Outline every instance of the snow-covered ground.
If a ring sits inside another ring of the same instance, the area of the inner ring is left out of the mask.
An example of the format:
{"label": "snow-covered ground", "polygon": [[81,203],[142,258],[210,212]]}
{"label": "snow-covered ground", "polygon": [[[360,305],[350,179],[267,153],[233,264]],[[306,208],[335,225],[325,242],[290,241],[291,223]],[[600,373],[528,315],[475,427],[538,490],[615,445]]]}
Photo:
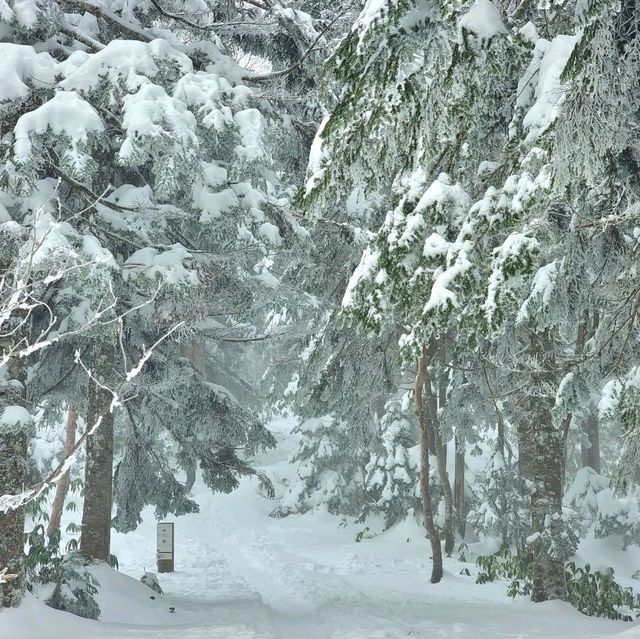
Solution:
{"label": "snow-covered ground", "polygon": [[[176,573],[158,575],[166,595],[160,597],[137,581],[145,570],[155,571],[155,521],[151,510],[146,512],[143,523],[135,533],[113,536],[113,551],[119,559],[120,573],[103,566],[94,571],[102,586],[99,597],[102,614],[100,621],[85,620],[47,608],[30,594],[20,609],[0,612],[0,638],[15,639],[385,639],[415,638],[496,639],[582,639],[602,637],[640,638],[640,625],[585,617],[566,604],[555,602],[535,605],[523,599],[512,601],[506,596],[504,582],[476,586],[474,577],[459,575],[464,567],[474,568],[455,559],[447,560],[445,578],[439,585],[430,585],[428,547],[421,530],[410,522],[372,539],[354,540],[364,525],[344,522],[321,511],[277,520],[267,516],[276,503],[259,495],[255,482],[244,481],[239,490],[229,495],[212,495],[199,483],[194,489],[202,512],[175,520]],[[290,422],[278,419],[271,425],[281,445],[262,459],[263,468],[277,481],[292,475],[286,460],[297,444],[288,434]],[[593,564],[614,565],[621,577],[630,576],[637,566],[638,554],[622,554],[590,540],[581,547],[581,555]]]}

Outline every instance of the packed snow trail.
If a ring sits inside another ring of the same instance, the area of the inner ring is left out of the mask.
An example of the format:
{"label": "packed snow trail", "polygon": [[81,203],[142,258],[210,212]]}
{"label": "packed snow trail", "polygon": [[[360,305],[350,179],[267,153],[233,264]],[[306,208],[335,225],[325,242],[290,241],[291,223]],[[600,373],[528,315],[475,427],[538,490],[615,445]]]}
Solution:
{"label": "packed snow trail", "polygon": [[[89,621],[47,608],[30,594],[21,609],[0,612],[0,638],[23,639],[169,639],[446,639],[594,639],[614,636],[622,638],[640,637],[640,625],[585,617],[566,604],[555,602],[535,605],[524,599],[512,601],[506,596],[506,584],[502,582],[478,586],[473,577],[459,575],[463,567],[474,567],[448,558],[444,580],[436,586],[429,583],[428,547],[421,530],[411,522],[356,544],[355,538],[365,525],[345,522],[322,511],[279,519],[267,517],[277,503],[258,494],[256,483],[246,479],[238,490],[228,495],[213,495],[198,482],[193,490],[202,512],[175,519],[175,573],[158,575],[166,595],[160,597],[137,581],[145,570],[155,571],[155,546],[156,524],[151,509],[144,512],[144,521],[135,533],[113,535],[113,551],[119,559],[120,573],[101,565],[94,571],[102,586],[99,597],[102,613],[100,621]],[[271,425],[281,445],[260,459],[263,468],[283,491],[281,482],[293,473],[286,460],[297,444],[289,434],[291,423],[280,419]]]}

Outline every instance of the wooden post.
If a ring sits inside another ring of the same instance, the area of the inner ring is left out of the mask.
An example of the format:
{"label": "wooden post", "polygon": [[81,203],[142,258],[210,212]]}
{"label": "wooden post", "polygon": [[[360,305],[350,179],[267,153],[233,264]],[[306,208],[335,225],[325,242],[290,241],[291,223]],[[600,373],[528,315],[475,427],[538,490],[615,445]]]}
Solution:
{"label": "wooden post", "polygon": [[167,522],[160,522],[157,526],[157,569],[158,573],[174,572],[174,524]]}

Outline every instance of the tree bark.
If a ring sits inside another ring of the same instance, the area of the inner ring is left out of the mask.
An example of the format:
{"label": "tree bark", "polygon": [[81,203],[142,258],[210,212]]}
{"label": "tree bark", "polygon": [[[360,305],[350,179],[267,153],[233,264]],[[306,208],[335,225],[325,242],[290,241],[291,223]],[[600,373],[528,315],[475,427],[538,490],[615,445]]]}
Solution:
{"label": "tree bark", "polygon": [[465,447],[464,442],[460,437],[455,437],[455,465],[454,488],[454,507],[458,524],[458,532],[464,541],[466,530],[466,518],[465,487]]}
{"label": "tree bark", "polygon": [[421,461],[420,474],[420,485],[424,523],[430,543],[432,552],[432,564],[431,583],[438,583],[443,577],[442,553],[441,545],[434,521],[431,501],[429,447],[430,436],[429,429],[429,420],[427,419],[424,392],[425,385],[427,381],[427,357],[426,348],[423,347],[423,354],[418,358],[417,369],[414,387],[414,403],[420,431],[420,457]]}
{"label": "tree bark", "polygon": [[[56,487],[56,491],[47,528],[47,535],[50,539],[55,530],[60,529],[61,519],[70,480],[70,472],[66,471],[61,477]],[[73,451],[75,443],[77,427],[77,411],[75,405],[70,405],[68,411],[65,439],[65,443],[62,457],[62,461],[66,460]]]}
{"label": "tree bark", "polygon": [[[21,602],[25,587],[24,564],[24,543],[25,509],[21,507],[5,512],[0,512],[0,570],[6,567],[8,574],[16,574],[17,578],[0,586],[0,608],[16,606]],[[28,433],[26,428],[15,428],[0,434],[0,494],[14,495],[19,493],[24,489],[27,465]],[[7,373],[8,383],[3,384],[2,404],[7,405],[26,406],[26,389],[24,385],[25,375],[24,360],[13,358],[7,365]]]}
{"label": "tree bark", "polygon": [[594,407],[587,416],[583,425],[583,435],[581,443],[581,449],[582,465],[590,467],[599,474],[601,472],[600,451],[599,422],[597,411]]}
{"label": "tree bark", "polygon": [[431,426],[435,441],[437,468],[439,478],[443,493],[443,497],[445,508],[445,516],[443,528],[443,532],[445,541],[445,552],[448,556],[452,553],[454,546],[453,521],[453,493],[447,469],[447,457],[446,446],[443,445],[438,420]]}
{"label": "tree bark", "polygon": [[445,552],[448,556],[452,553],[454,546],[453,519],[453,493],[447,467],[447,448],[442,439],[441,425],[438,410],[444,407],[446,400],[446,393],[448,385],[448,375],[446,369],[446,344],[443,339],[437,346],[439,350],[440,360],[443,365],[438,380],[437,389],[431,381],[428,368],[426,372],[426,380],[425,387],[428,399],[427,404],[427,418],[430,422],[429,427],[432,437],[433,448],[436,456],[438,476],[442,489],[445,508],[445,516],[443,530],[445,541]]}
{"label": "tree bark", "polygon": [[522,403],[523,410],[522,421],[518,428],[521,448],[531,453],[531,469],[533,485],[531,496],[531,511],[533,532],[538,538],[532,543],[533,559],[532,601],[537,602],[553,599],[567,600],[564,558],[551,553],[545,538],[561,539],[564,529],[562,517],[563,476],[564,472],[565,448],[564,431],[553,426],[552,411],[555,401],[548,389],[553,388],[553,373],[547,372],[553,368],[553,342],[549,329],[543,333],[530,335],[530,353],[534,361],[540,362],[540,371],[534,371],[531,375],[530,393]]}
{"label": "tree bark", "polygon": [[[89,388],[86,427],[90,428],[95,425],[98,419],[102,418],[100,425],[94,434],[87,439],[83,514],[82,519],[80,550],[86,558],[108,561],[110,554],[110,544],[112,497],[113,453],[113,426],[114,416],[110,409],[112,394],[90,379]],[[108,380],[113,364],[113,349],[106,344],[95,347],[92,372],[98,381],[104,383]]]}

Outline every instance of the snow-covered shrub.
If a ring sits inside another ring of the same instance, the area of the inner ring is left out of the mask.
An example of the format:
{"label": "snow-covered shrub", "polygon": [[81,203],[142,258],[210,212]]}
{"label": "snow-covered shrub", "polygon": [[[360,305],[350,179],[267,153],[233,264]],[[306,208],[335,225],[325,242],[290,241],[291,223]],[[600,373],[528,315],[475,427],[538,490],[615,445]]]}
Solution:
{"label": "snow-covered shrub", "polygon": [[[592,572],[589,564],[581,567],[570,561],[565,567],[568,601],[585,615],[602,617],[616,620],[631,621],[640,614],[640,595],[635,594],[632,588],[624,588],[614,580],[614,569],[609,568],[602,572],[598,571]],[[508,596],[513,597],[531,594],[532,584],[532,564],[528,558],[512,554],[506,549],[496,554],[478,557],[477,562],[479,570],[475,583],[482,584],[492,582],[501,579],[510,580],[507,591]]]}
{"label": "snow-covered shrub", "polygon": [[272,516],[281,517],[296,512],[304,512],[323,503],[331,513],[357,515],[363,481],[362,471],[351,456],[352,451],[345,422],[329,416],[304,420],[293,430],[302,436],[298,451],[291,461],[297,464],[297,474]]}
{"label": "snow-covered shrub", "polygon": [[95,577],[86,569],[85,560],[77,550],[77,542],[73,539],[67,546],[67,554],[60,553],[60,531],[57,530],[47,539],[43,525],[38,525],[27,536],[28,550],[25,561],[27,576],[27,587],[31,590],[38,584],[42,585],[55,584],[52,593],[46,601],[47,605],[56,609],[70,612],[78,616],[97,620],[100,613],[100,609],[95,599],[99,584]]}
{"label": "snow-covered shrub", "polygon": [[609,487],[609,479],[599,474],[590,467],[584,467],[579,469],[573,481],[565,493],[563,500],[564,507],[575,512],[581,527],[585,528],[592,524],[598,511],[598,495]]}
{"label": "snow-covered shrub", "polygon": [[507,594],[513,598],[518,595],[526,595],[531,593],[532,567],[526,557],[512,553],[507,547],[501,551],[492,555],[480,556],[476,559],[479,570],[476,580],[477,584],[489,583],[501,579],[511,579]]}
{"label": "snow-covered shrub", "polygon": [[632,544],[640,545],[640,490],[637,486],[628,495],[618,496],[609,488],[600,491],[597,496],[597,510],[594,531],[596,537],[601,538],[613,535],[620,535],[623,543],[623,549]]}
{"label": "snow-covered shrub", "polygon": [[534,549],[536,545],[542,548],[546,556],[555,559],[566,561],[575,554],[578,546],[579,540],[575,524],[575,516],[572,511],[565,510],[561,513],[547,514],[545,520],[542,532],[535,532],[526,540]]}
{"label": "snow-covered shrub", "polygon": [[164,593],[159,583],[157,576],[153,573],[149,572],[145,572],[140,579],[142,583],[150,588],[157,593],[161,595]]}
{"label": "snow-covered shrub", "polygon": [[411,454],[416,444],[416,429],[411,420],[411,407],[409,398],[406,393],[404,396],[392,398],[386,405],[386,412],[380,422],[379,432],[368,462],[365,468],[366,473],[364,486],[366,497],[361,519],[374,512],[384,513],[386,529],[405,518],[409,512],[420,512],[421,508],[419,485],[419,467],[417,455]]}
{"label": "snow-covered shrub", "polygon": [[66,611],[78,616],[91,619],[97,619],[100,614],[100,608],[95,598],[100,584],[86,567],[85,560],[78,551],[73,551],[62,557],[57,569],[57,576],[54,589],[51,595],[46,601],[47,605],[58,610]]}
{"label": "snow-covered shrub", "polygon": [[520,554],[524,552],[525,541],[530,532],[530,522],[528,512],[528,488],[519,476],[516,460],[505,460],[502,453],[496,448],[488,459],[484,472],[476,475],[477,506],[468,513],[468,520],[476,533],[482,537],[498,537],[504,549],[514,544]]}
{"label": "snow-covered shrub", "polygon": [[566,565],[566,574],[568,598],[570,603],[585,615],[603,617],[616,620],[631,621],[640,615],[640,595],[635,594],[630,587],[624,588],[615,581],[613,568],[609,568],[602,572],[598,571],[592,572],[588,563],[583,567],[576,566],[573,562]]}

